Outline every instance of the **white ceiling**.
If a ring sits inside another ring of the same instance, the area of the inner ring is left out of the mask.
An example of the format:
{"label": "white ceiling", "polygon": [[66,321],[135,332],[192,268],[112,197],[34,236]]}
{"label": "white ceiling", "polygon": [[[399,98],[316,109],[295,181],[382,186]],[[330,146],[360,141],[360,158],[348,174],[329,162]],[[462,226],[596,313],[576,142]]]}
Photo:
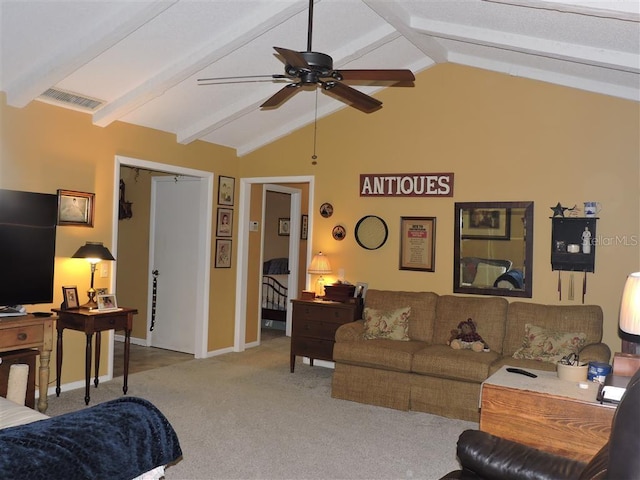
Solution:
{"label": "white ceiling", "polygon": [[[178,142],[186,144],[197,139],[234,148],[239,157],[314,121],[316,94],[303,90],[275,110],[261,110],[258,106],[282,87],[281,83],[267,82],[198,86],[197,78],[284,73],[283,63],[275,56],[274,45],[303,52],[307,45],[308,0],[177,0],[173,1],[1,0],[0,86],[11,106],[24,107],[52,87],[102,101],[102,105],[89,112],[95,125],[106,126],[117,120],[174,133]],[[335,68],[407,68],[416,73],[438,63],[452,62],[544,81],[640,102],[640,2],[636,0],[445,0],[317,0],[314,9],[313,49],[333,56]],[[318,94],[318,117],[327,115],[346,105],[324,94]],[[356,86],[360,90],[371,95],[375,88]]]}

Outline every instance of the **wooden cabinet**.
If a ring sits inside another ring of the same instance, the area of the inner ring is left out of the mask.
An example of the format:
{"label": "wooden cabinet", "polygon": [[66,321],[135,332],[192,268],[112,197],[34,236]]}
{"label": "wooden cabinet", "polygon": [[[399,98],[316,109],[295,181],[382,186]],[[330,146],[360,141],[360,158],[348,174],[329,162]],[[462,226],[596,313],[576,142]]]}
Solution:
{"label": "wooden cabinet", "polygon": [[296,355],[309,357],[312,366],[314,359],[333,361],[333,348],[335,341],[335,332],[342,325],[360,319],[362,312],[362,304],[361,299],[353,299],[353,301],[347,302],[292,300],[293,306],[290,369],[294,373]]}
{"label": "wooden cabinet", "polygon": [[615,405],[598,403],[597,398],[599,384],[595,382],[585,382],[586,388],[582,388],[578,382],[571,382],[559,379],[555,371],[528,370],[538,376],[533,378],[508,372],[506,365],[482,383],[481,396],[480,430],[500,437],[536,448],[543,451],[585,462],[589,461],[609,439],[613,417],[616,410]]}
{"label": "wooden cabinet", "polygon": [[10,352],[18,350],[33,349],[40,353],[39,368],[39,389],[38,410],[44,413],[48,407],[47,394],[49,378],[49,364],[53,338],[53,319],[49,317],[36,317],[31,314],[19,317],[5,317],[0,322],[0,352]]}
{"label": "wooden cabinet", "polygon": [[[552,235],[551,256],[552,270],[590,272],[594,272],[595,268],[596,236],[596,224],[597,218],[593,217],[588,218],[572,217],[567,218],[561,217],[554,217],[552,220]],[[585,240],[585,234],[589,248],[585,251],[583,244]],[[578,251],[571,251],[572,248]]]}

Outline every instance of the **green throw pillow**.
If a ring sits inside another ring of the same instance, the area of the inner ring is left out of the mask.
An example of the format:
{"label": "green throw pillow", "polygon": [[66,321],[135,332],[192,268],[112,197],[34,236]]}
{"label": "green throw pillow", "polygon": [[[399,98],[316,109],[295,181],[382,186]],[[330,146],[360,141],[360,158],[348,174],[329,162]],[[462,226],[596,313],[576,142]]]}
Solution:
{"label": "green throw pillow", "polygon": [[381,338],[393,340],[409,341],[408,330],[408,321],[410,316],[411,308],[405,307],[390,311],[383,311],[365,307],[363,314],[364,324],[364,339],[371,339]]}
{"label": "green throw pillow", "polygon": [[586,339],[586,333],[565,333],[548,330],[544,328],[526,323],[522,347],[513,354],[513,358],[520,359],[530,359],[544,361],[556,364],[563,357],[572,353],[578,353],[580,349],[584,346]]}

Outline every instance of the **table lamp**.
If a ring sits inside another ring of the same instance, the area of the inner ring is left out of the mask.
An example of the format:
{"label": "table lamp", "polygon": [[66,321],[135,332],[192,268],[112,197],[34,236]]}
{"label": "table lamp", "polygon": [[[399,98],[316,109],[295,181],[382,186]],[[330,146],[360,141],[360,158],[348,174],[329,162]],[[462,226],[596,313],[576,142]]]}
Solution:
{"label": "table lamp", "polygon": [[[629,275],[627,278],[624,288],[621,302],[619,318],[619,327],[622,332],[636,337],[640,334],[640,271]],[[623,338],[622,343],[622,349],[623,353],[637,353],[637,338],[633,341]]]}
{"label": "table lamp", "polygon": [[96,292],[94,288],[94,276],[97,264],[102,260],[107,260],[114,261],[115,259],[108,249],[104,246],[102,242],[86,242],[86,244],[78,249],[72,258],[83,258],[90,262],[91,268],[91,278],[90,289],[86,292],[90,300],[85,304],[80,306],[83,308],[96,308],[97,304],[95,300]]}
{"label": "table lamp", "polygon": [[315,291],[316,297],[324,297],[324,288],[325,282],[323,276],[325,274],[329,274],[332,272],[331,268],[330,263],[327,256],[320,252],[314,256],[308,269],[308,273],[313,274],[319,275],[315,285]]}

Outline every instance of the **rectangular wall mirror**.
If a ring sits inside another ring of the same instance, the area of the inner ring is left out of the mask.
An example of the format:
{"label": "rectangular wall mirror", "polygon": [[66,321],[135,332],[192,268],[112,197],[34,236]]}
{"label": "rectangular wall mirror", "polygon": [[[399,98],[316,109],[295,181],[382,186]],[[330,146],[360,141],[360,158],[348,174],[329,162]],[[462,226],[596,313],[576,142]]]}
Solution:
{"label": "rectangular wall mirror", "polygon": [[532,298],[533,232],[533,202],[460,202],[455,204],[454,261],[454,281],[453,292],[460,293]]}

